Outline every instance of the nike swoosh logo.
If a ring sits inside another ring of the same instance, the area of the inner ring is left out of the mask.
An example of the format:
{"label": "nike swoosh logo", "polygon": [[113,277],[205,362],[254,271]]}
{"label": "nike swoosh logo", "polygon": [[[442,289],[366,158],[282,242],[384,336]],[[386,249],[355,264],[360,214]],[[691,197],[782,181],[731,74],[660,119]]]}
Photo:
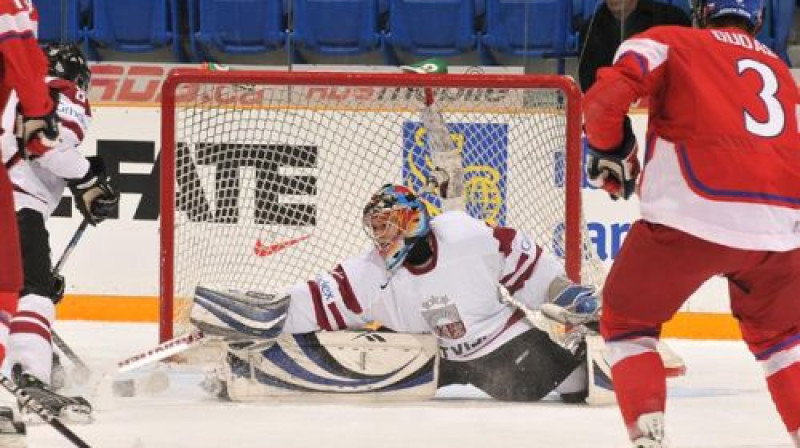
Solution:
{"label": "nike swoosh logo", "polygon": [[257,241],[254,248],[255,254],[260,257],[265,257],[273,255],[278,252],[293,246],[309,238],[311,235],[305,235],[300,237],[276,243],[265,245],[259,238]]}

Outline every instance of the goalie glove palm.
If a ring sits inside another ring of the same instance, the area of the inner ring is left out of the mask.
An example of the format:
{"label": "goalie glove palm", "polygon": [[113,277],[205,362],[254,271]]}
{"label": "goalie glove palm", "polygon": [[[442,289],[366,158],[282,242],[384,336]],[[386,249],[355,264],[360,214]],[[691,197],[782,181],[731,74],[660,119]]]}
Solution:
{"label": "goalie glove palm", "polygon": [[611,151],[605,151],[599,150],[589,145],[587,168],[587,175],[589,184],[596,188],[601,188],[608,192],[612,199],[616,200],[620,198],[627,199],[635,192],[637,178],[641,170],[640,164],[637,156],[638,146],[631,125],[630,120],[626,115],[623,125],[623,140],[619,147]]}

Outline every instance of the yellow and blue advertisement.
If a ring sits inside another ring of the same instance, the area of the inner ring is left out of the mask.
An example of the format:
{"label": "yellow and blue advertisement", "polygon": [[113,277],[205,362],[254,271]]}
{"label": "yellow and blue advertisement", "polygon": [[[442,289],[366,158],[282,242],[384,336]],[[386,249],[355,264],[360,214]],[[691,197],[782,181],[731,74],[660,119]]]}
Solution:
{"label": "yellow and blue advertisement", "polygon": [[[465,192],[467,200],[466,208],[468,213],[493,225],[505,225],[507,215],[508,125],[500,123],[448,123],[448,129],[458,151],[462,152],[462,162],[465,169]],[[402,173],[405,184],[415,191],[420,192],[431,214],[436,216],[441,210],[441,202],[438,196],[425,192],[426,181],[433,166],[431,160],[425,129],[420,122],[406,121],[403,125],[403,162]]]}

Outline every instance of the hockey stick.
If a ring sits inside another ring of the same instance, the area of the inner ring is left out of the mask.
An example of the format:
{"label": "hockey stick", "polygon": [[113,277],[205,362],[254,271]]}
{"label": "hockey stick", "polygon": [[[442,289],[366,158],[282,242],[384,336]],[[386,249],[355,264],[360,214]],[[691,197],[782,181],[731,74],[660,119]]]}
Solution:
{"label": "hockey stick", "polygon": [[196,347],[206,342],[211,338],[205,337],[203,332],[198,329],[187,334],[166,341],[150,349],[135,354],[116,363],[116,373],[126,373],[168,358],[183,352],[191,348]]}
{"label": "hockey stick", "polygon": [[[54,343],[61,351],[73,364],[75,368],[74,376],[76,384],[85,384],[91,375],[91,370],[88,366],[62,338],[51,327],[51,336]],[[89,224],[88,219],[84,219],[74,233],[55,266],[52,271],[53,275],[57,275],[60,271],[82,237]]]}
{"label": "hockey stick", "polygon": [[74,233],[55,266],[52,270],[53,274],[58,274],[62,268],[68,258],[82,237],[85,231],[89,224],[88,219],[84,219]]}
{"label": "hockey stick", "polygon": [[88,444],[66,426],[51,412],[25,391],[17,386],[13,381],[3,374],[0,374],[0,384],[8,391],[16,397],[21,407],[26,407],[37,415],[74,444],[76,446],[80,448],[91,448]]}

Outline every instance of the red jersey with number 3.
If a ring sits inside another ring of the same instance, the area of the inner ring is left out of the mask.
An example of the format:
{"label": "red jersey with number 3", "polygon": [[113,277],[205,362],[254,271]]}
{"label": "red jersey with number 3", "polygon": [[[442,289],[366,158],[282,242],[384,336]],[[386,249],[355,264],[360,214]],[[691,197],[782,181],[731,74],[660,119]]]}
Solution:
{"label": "red jersey with number 3", "polygon": [[584,103],[586,136],[593,147],[611,150],[620,144],[623,118],[633,100],[647,96],[649,101],[649,122],[640,187],[641,211],[643,219],[672,227],[713,242],[742,249],[783,251],[800,247],[800,134],[798,130],[799,102],[798,87],[784,62],[767,47],[737,28],[700,29],[666,26],[652,28],[625,41],[618,50],[614,66],[599,70],[597,83],[587,92]]}

